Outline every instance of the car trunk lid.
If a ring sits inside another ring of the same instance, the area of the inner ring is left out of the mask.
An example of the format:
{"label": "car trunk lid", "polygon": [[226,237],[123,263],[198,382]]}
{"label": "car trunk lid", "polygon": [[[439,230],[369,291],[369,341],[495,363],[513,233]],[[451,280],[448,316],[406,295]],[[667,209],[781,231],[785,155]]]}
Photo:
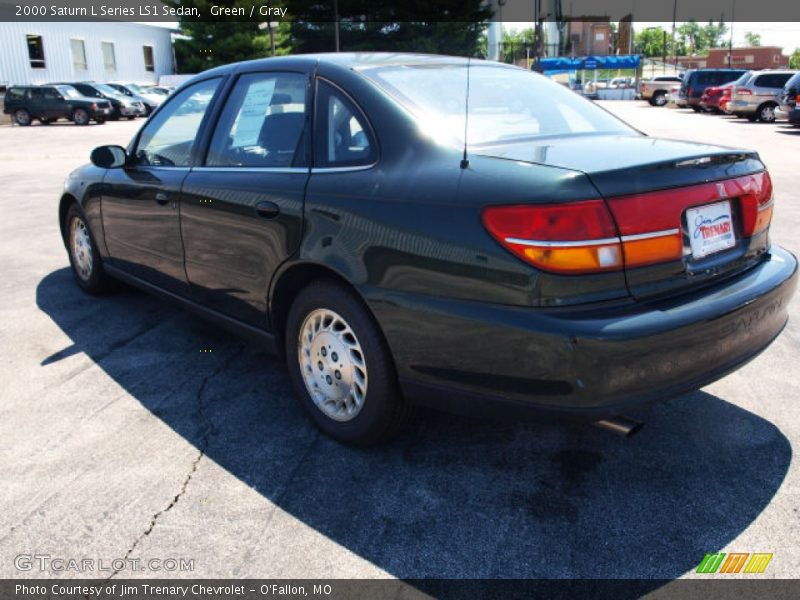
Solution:
{"label": "car trunk lid", "polygon": [[672,294],[711,284],[752,267],[767,250],[767,227],[771,213],[772,184],[756,153],[716,146],[650,138],[645,136],[594,135],[555,138],[473,149],[475,153],[581,171],[588,176],[606,203],[615,221],[623,243],[626,282],[632,296],[641,299]]}

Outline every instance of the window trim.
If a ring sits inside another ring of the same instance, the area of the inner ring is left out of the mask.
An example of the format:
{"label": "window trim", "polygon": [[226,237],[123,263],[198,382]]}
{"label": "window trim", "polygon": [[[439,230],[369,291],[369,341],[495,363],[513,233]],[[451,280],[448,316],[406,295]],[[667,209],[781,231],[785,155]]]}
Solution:
{"label": "window trim", "polygon": [[[315,88],[309,85],[311,81],[310,73],[302,70],[273,68],[243,71],[232,74],[231,78],[220,97],[220,105],[215,114],[213,124],[209,125],[201,154],[198,158],[198,164],[193,170],[204,172],[252,172],[275,173],[309,173],[313,163],[313,107],[315,103]],[[303,142],[303,150],[300,154],[296,152],[293,158],[293,163],[300,157],[306,164],[302,166],[276,167],[220,166],[207,165],[208,158],[216,131],[219,126],[228,103],[242,77],[253,75],[279,75],[282,74],[292,74],[302,76],[306,81],[306,92],[304,117]]]}
{"label": "window trim", "polygon": [[[86,53],[86,43],[84,38],[71,37],[69,38],[70,44],[70,48],[72,56],[72,62],[74,71],[81,70],[85,71],[88,70],[88,57]],[[77,66],[76,63],[74,53],[74,49],[72,45],[73,42],[80,42],[82,47],[83,55],[83,66],[81,67]]]}
{"label": "window trim", "polygon": [[[189,159],[189,164],[177,166],[157,165],[159,166],[134,164],[127,168],[140,169],[182,169],[189,170],[195,168],[202,157],[198,155],[206,144],[205,135],[209,126],[209,120],[215,111],[221,95],[227,86],[228,74],[218,74],[194,81],[175,90],[156,110],[151,117],[164,109],[177,99],[180,94],[185,90],[207,82],[217,80],[217,87],[201,121],[195,136],[195,143],[192,148]],[[129,157],[135,157],[138,149],[141,137],[147,127],[148,121],[139,130],[129,144],[126,150]]]}
{"label": "window trim", "polygon": [[[47,69],[47,62],[46,53],[45,53],[43,36],[41,34],[31,33],[26,33],[26,47],[28,54],[29,68],[34,69]],[[40,44],[42,59],[33,59],[30,55],[30,38],[38,38]],[[41,62],[40,66],[36,66],[32,63],[35,62]]]}
{"label": "window trim", "polygon": [[[144,44],[142,45],[144,64],[144,68],[146,72],[155,72],[155,57],[154,46],[150,44]],[[147,56],[147,51],[148,47],[150,51],[150,56],[151,62],[148,69]]]}
{"label": "window trim", "polygon": [[[375,130],[370,120],[360,105],[347,91],[327,77],[316,75],[314,83],[314,102],[312,124],[312,155],[311,174],[335,173],[352,172],[371,169],[378,165],[381,159],[381,150]],[[320,121],[318,113],[320,93],[319,92],[319,82],[324,82],[332,87],[347,99],[361,116],[366,126],[365,132],[375,148],[375,158],[373,162],[361,165],[317,166],[317,136],[320,125]]]}
{"label": "window trim", "polygon": [[[101,52],[103,59],[103,67],[105,71],[117,71],[117,66],[115,44],[113,41],[101,40]],[[113,62],[113,64],[110,68],[106,63],[105,58],[105,54],[103,50],[105,44],[110,45]]]}

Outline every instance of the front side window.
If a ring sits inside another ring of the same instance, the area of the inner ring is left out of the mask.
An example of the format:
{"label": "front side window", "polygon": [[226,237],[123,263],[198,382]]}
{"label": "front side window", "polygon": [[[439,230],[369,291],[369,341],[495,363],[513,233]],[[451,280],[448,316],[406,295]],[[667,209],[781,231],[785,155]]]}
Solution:
{"label": "front side window", "polygon": [[102,42],[101,46],[103,57],[104,65],[104,69],[109,70],[115,70],[116,66],[114,44],[110,42]]}
{"label": "front side window", "polygon": [[153,46],[143,46],[144,64],[146,71],[154,72]]}
{"label": "front side window", "polygon": [[[545,77],[522,69],[489,65],[470,65],[469,70],[469,120],[466,134],[470,145],[503,143],[549,136],[604,134],[631,134],[636,132],[614,116],[556,82]],[[415,117],[423,134],[443,143],[464,145],[467,96],[467,64],[438,63],[432,64],[367,69],[361,72],[381,87]]]}
{"label": "front side window", "polygon": [[33,68],[45,68],[45,61],[42,36],[38,35],[34,35],[30,34],[26,36],[30,65]]}
{"label": "front side window", "polygon": [[73,64],[73,68],[76,70],[87,70],[87,62],[84,41],[80,39],[71,39],[70,42]]}
{"label": "front side window", "polygon": [[242,75],[231,93],[213,136],[206,162],[206,166],[253,167],[266,167],[275,168],[299,166],[304,162],[304,134],[306,111],[306,76],[295,73],[255,73]]}
{"label": "front side window", "polygon": [[319,80],[317,89],[315,165],[319,167],[339,167],[368,165],[375,162],[377,153],[376,145],[369,132],[369,127],[363,114],[345,94],[327,82]]}
{"label": "front side window", "polygon": [[208,80],[189,86],[179,93],[147,123],[140,136],[135,153],[135,163],[142,166],[155,166],[182,167],[189,166],[198,130],[219,84],[219,78]]}

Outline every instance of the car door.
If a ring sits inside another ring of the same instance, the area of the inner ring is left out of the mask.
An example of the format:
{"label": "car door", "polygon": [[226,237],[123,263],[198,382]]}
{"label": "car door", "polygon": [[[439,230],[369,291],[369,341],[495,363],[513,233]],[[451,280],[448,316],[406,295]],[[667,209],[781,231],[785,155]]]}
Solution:
{"label": "car door", "polygon": [[26,108],[31,115],[32,118],[42,118],[44,115],[45,102],[44,97],[44,88],[40,88],[31,88],[29,92],[29,102]]}
{"label": "car door", "polygon": [[63,108],[64,102],[61,96],[54,87],[42,88],[43,93],[41,113],[41,116],[48,119],[56,119],[60,117],[65,116]]}
{"label": "car door", "polygon": [[299,246],[302,234],[304,193],[309,176],[309,151],[307,145],[310,116],[310,73],[296,71],[260,71],[241,73],[233,85],[218,118],[203,165],[192,169],[184,182],[182,191],[181,226],[185,250],[186,273],[195,299],[203,305],[247,323],[261,327],[267,326],[267,302],[269,282],[274,272]]}
{"label": "car door", "polygon": [[184,255],[181,237],[179,215],[181,185],[188,174],[195,156],[196,140],[205,124],[206,116],[221,82],[221,78],[212,78],[191,85],[174,96],[164,108],[146,124],[129,149],[129,164],[122,168],[109,170],[105,176],[102,203],[102,215],[106,243],[114,265],[146,281],[174,293],[188,296],[188,284],[184,267]]}

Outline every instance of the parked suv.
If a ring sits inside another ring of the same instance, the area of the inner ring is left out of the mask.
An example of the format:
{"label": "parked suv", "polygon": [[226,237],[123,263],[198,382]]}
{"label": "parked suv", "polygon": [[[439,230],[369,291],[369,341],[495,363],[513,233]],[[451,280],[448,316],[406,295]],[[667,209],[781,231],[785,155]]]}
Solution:
{"label": "parked suv", "polygon": [[67,85],[72,87],[85,96],[95,98],[100,98],[108,101],[111,103],[113,111],[110,118],[117,119],[124,116],[130,119],[134,119],[138,116],[146,116],[146,110],[144,106],[141,102],[128,98],[110,86],[106,84],[90,82],[69,82],[61,85]]}
{"label": "parked suv", "polygon": [[702,95],[706,88],[714,86],[720,86],[736,80],[748,71],[741,69],[700,69],[698,70],[688,70],[685,74],[681,85],[679,105],[685,105],[698,112],[702,110],[700,104]]}
{"label": "parked suv", "polygon": [[800,126],[800,101],[800,72],[798,72],[787,81],[782,92],[780,100],[780,107],[781,111],[787,114],[789,122],[796,126]]}
{"label": "parked suv", "polygon": [[84,97],[73,88],[66,86],[57,85],[55,86],[12,86],[7,90],[3,109],[5,114],[13,115],[13,119],[18,125],[29,126],[35,118],[45,125],[62,118],[71,120],[77,125],[86,125],[93,119],[100,125],[112,114],[111,105],[108,101]]}
{"label": "parked suv", "polygon": [[796,71],[783,71],[771,70],[769,71],[754,71],[746,81],[737,83],[732,89],[731,98],[727,108],[727,113],[742,117],[747,117],[750,121],[775,122],[775,111],[779,104],[785,84],[789,81]]}

